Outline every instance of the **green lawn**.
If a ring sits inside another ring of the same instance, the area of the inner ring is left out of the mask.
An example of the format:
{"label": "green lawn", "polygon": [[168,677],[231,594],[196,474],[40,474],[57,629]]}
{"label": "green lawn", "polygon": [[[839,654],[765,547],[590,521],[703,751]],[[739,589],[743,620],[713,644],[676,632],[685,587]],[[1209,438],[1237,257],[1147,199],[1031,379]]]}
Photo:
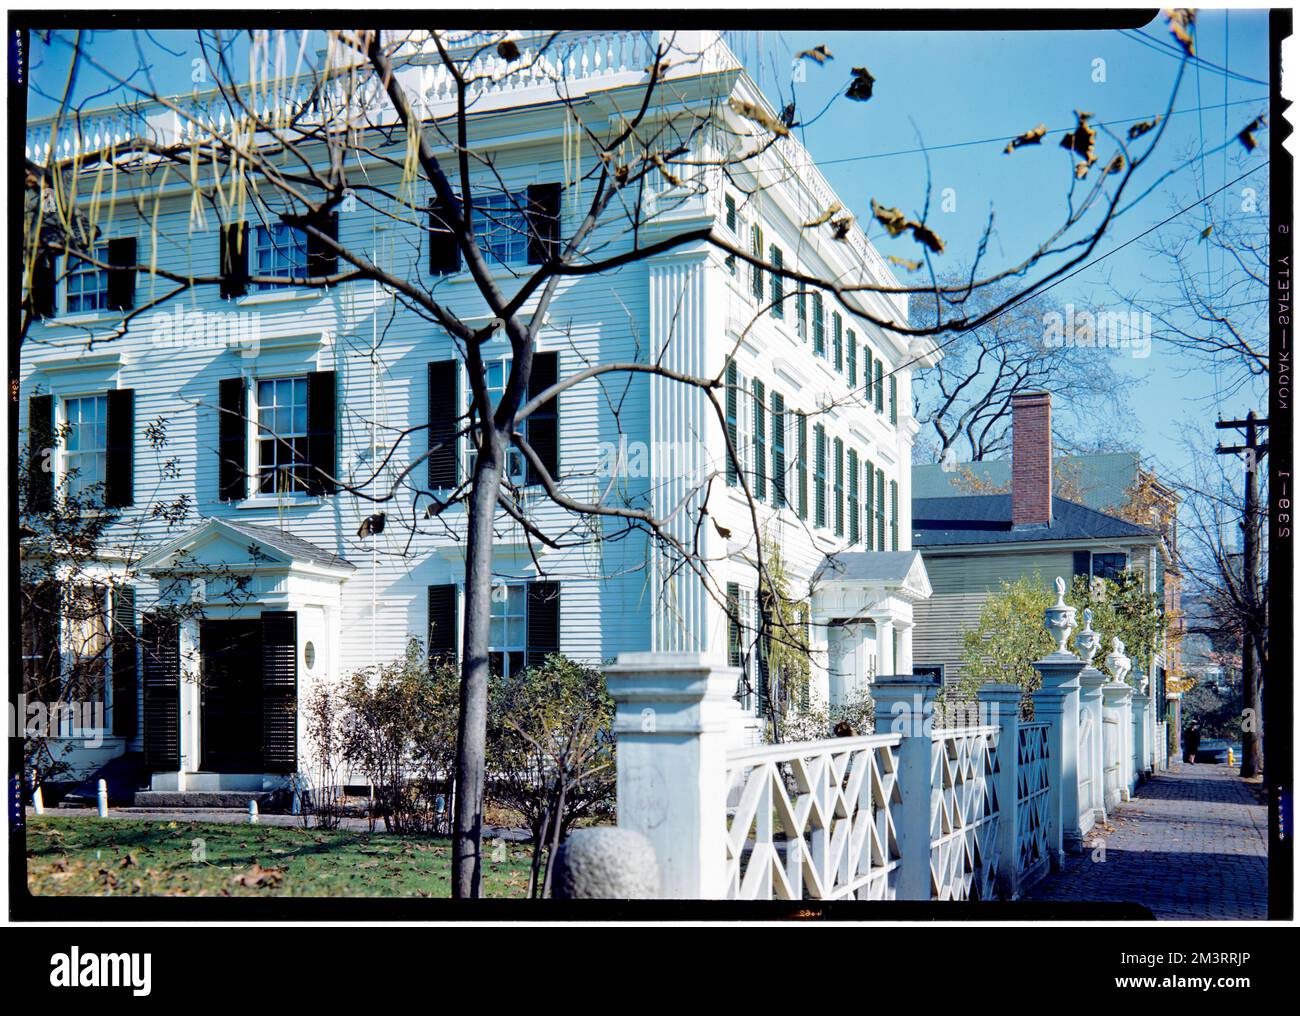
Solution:
{"label": "green lawn", "polygon": [[[451,844],[447,838],[403,837],[342,830],[333,832],[259,825],[56,817],[29,817],[27,832],[28,884],[34,895],[92,896],[115,895],[386,897],[449,897]],[[521,898],[525,897],[530,856],[525,844],[485,844],[484,885],[488,897]]]}

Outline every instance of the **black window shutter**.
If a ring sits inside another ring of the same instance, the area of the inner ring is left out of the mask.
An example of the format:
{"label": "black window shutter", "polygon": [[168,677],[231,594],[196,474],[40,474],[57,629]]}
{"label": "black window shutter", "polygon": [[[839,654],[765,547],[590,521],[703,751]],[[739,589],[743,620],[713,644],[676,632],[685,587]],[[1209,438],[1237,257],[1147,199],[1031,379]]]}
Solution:
{"label": "black window shutter", "polygon": [[1091,568],[1091,555],[1089,551],[1075,551],[1073,554],[1073,574],[1076,575],[1090,576]]}
{"label": "black window shutter", "polygon": [[895,551],[899,550],[898,511],[898,487],[896,481],[890,480],[890,518],[891,550]]}
{"label": "black window shutter", "polygon": [[265,611],[261,613],[263,653],[263,713],[262,717],[263,749],[263,764],[267,772],[293,772],[297,767],[297,641],[296,611]]}
{"label": "black window shutter", "polygon": [[541,667],[548,655],[559,652],[560,595],[560,585],[554,582],[530,582],[527,589],[526,628],[526,661],[528,667]]}
{"label": "black window shutter", "polygon": [[774,505],[779,508],[787,507],[786,479],[786,421],[784,397],[779,393],[773,392],[771,397],[772,463],[771,473]]}
{"label": "black window shutter", "polygon": [[799,413],[796,420],[797,438],[797,513],[799,518],[806,521],[808,516],[808,444],[807,415]]}
{"label": "black window shutter", "polygon": [[461,263],[460,249],[456,236],[444,215],[445,205],[441,204],[435,196],[429,215],[429,272],[433,275],[452,274],[460,270]]}
{"label": "black window shutter", "polygon": [[752,396],[753,454],[752,462],[754,495],[759,500],[765,500],[767,496],[767,469],[766,406],[765,387],[762,381],[754,379],[751,385]]}
{"label": "black window shutter", "polygon": [[243,378],[230,378],[219,381],[219,495],[222,500],[241,500],[246,496],[247,452],[246,387]]}
{"label": "black window shutter", "polygon": [[137,733],[137,646],[135,612],[135,589],[131,585],[116,589],[114,596],[111,654],[112,680],[112,732],[114,736],[129,738]]}
{"label": "black window shutter", "polygon": [[62,587],[60,583],[47,579],[32,587],[23,587],[23,619],[23,691],[41,701],[57,700],[61,690],[61,615]]}
{"label": "black window shutter", "polygon": [[865,510],[866,550],[877,550],[875,535],[876,526],[875,491],[875,468],[868,458],[865,462],[864,476],[865,482]]}
{"label": "black window shutter", "polygon": [[[308,259],[308,273],[310,277],[326,277],[338,273],[338,258],[337,251],[333,245],[308,232],[306,236],[306,244]],[[338,238],[338,212],[331,212],[313,220],[312,225],[326,237],[335,242]]]}
{"label": "black window shutter", "polygon": [[527,218],[529,230],[528,264],[542,264],[557,253],[559,238],[559,226],[561,186],[558,182],[529,185],[527,192]]}
{"label": "black window shutter", "polygon": [[53,318],[56,313],[56,279],[55,256],[48,252],[41,252],[35,257],[29,293],[32,313],[36,318]]}
{"label": "black window shutter", "polygon": [[[526,439],[551,478],[557,479],[559,467],[559,419],[557,398],[545,403],[526,419]],[[558,382],[558,354],[554,352],[534,352],[528,387],[529,400]],[[527,466],[526,483],[531,484],[541,483],[541,478],[530,460]]]}
{"label": "black window shutter", "polygon": [[52,509],[54,481],[53,464],[54,427],[53,422],[54,407],[52,395],[32,396],[29,401],[28,436],[29,440],[28,483],[28,503],[26,507],[29,512],[43,512]]}
{"label": "black window shutter", "polygon": [[732,448],[739,455],[737,426],[738,416],[738,396],[737,392],[738,372],[734,361],[728,361],[726,368],[726,430],[731,448],[727,451],[726,472],[726,481],[729,486],[736,486],[738,482],[737,462],[731,450]]}
{"label": "black window shutter", "polygon": [[334,371],[310,372],[307,376],[308,417],[308,458],[310,469],[306,485],[308,494],[327,495],[336,493],[336,376]]}
{"label": "black window shutter", "polygon": [[458,362],[453,360],[431,362],[428,366],[428,413],[429,427],[428,444],[430,451],[428,462],[428,482],[432,489],[454,488],[458,482],[456,427],[458,416]]}
{"label": "black window shutter", "polygon": [[428,654],[431,664],[437,662],[454,663],[457,659],[457,588],[453,583],[428,586]]}
{"label": "black window shutter", "polygon": [[107,393],[107,425],[105,502],[107,507],[126,507],[133,504],[134,408],[134,389],[110,389]]}
{"label": "black window shutter", "polygon": [[114,266],[107,271],[107,303],[110,310],[126,311],[134,308],[134,299],[137,253],[137,241],[135,237],[109,239],[107,246],[108,262]]}
{"label": "black window shutter", "polygon": [[143,747],[146,766],[153,771],[178,770],[180,765],[179,738],[179,692],[180,672],[179,627],[175,619],[146,613],[143,618],[141,637],[141,669],[143,689]]}
{"label": "black window shutter", "polygon": [[220,294],[224,297],[237,297],[246,294],[248,282],[249,248],[248,223],[240,222],[223,226],[220,233]]}

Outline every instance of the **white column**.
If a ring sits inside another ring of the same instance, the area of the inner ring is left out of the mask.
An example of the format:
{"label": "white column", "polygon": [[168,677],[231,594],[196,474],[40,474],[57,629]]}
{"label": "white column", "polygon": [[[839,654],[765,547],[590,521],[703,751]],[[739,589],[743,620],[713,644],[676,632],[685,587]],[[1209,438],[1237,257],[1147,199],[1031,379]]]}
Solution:
{"label": "white column", "polygon": [[898,655],[895,665],[896,671],[901,674],[911,674],[913,670],[913,622],[909,620],[898,620],[897,625],[899,634],[898,639]]}
{"label": "white column", "polygon": [[1102,687],[1103,707],[1116,727],[1117,777],[1118,800],[1125,801],[1130,799],[1133,782],[1132,710],[1131,705],[1133,690],[1125,681],[1110,681]]}
{"label": "white column", "polygon": [[200,767],[201,650],[198,619],[191,617],[181,621],[179,625],[179,649],[180,663],[179,686],[179,770],[177,778],[177,791],[185,792],[185,774],[197,772]]}
{"label": "white column", "polygon": [[1085,668],[1079,673],[1080,693],[1080,707],[1090,718],[1093,735],[1087,747],[1089,756],[1079,761],[1081,777],[1087,781],[1088,799],[1081,802],[1081,826],[1085,833],[1095,821],[1106,821],[1104,798],[1105,765],[1102,696],[1101,688],[1106,682],[1106,675],[1090,666]]}
{"label": "white column", "polygon": [[726,759],[730,709],[739,673],[737,668],[719,666],[705,653],[624,653],[605,672],[607,687],[616,705],[614,731],[617,741],[617,809],[619,826],[641,833],[653,844],[661,874],[663,898],[710,899],[726,896]]}
{"label": "white column", "polygon": [[[893,640],[894,622],[892,615],[873,616],[876,628],[877,642],[877,675],[894,675],[898,673],[895,668]],[[904,676],[911,676],[908,670]]]}

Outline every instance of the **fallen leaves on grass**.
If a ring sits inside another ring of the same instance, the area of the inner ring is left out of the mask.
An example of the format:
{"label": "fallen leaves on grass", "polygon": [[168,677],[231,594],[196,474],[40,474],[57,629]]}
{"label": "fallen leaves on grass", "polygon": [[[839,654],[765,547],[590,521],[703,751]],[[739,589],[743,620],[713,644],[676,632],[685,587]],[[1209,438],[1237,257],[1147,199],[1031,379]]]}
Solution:
{"label": "fallen leaves on grass", "polygon": [[236,885],[248,888],[272,888],[278,885],[284,879],[284,868],[263,868],[256,861],[248,870],[233,877],[229,881],[231,885]]}

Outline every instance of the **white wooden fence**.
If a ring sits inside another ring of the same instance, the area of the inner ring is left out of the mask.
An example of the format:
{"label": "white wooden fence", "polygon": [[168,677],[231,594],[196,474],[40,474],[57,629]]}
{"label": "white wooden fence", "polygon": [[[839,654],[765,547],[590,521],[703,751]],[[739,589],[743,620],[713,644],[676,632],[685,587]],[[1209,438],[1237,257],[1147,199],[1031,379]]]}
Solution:
{"label": "white wooden fence", "polygon": [[[877,732],[868,736],[753,747],[732,746],[740,708],[733,698],[738,672],[700,654],[625,654],[605,675],[617,707],[618,825],[643,833],[656,848],[665,898],[961,901],[1017,898],[1063,859],[1064,850],[1080,850],[1089,831],[1155,762],[1148,730],[1150,699],[1063,649],[1034,664],[1043,681],[1033,696],[1035,721],[1022,722],[1019,686],[988,684],[979,691],[982,724],[941,729],[932,727],[938,680],[910,675],[878,676],[872,684]],[[1109,746],[1102,741],[1102,723],[1110,730]],[[1111,800],[1103,793],[1110,771]]]}

